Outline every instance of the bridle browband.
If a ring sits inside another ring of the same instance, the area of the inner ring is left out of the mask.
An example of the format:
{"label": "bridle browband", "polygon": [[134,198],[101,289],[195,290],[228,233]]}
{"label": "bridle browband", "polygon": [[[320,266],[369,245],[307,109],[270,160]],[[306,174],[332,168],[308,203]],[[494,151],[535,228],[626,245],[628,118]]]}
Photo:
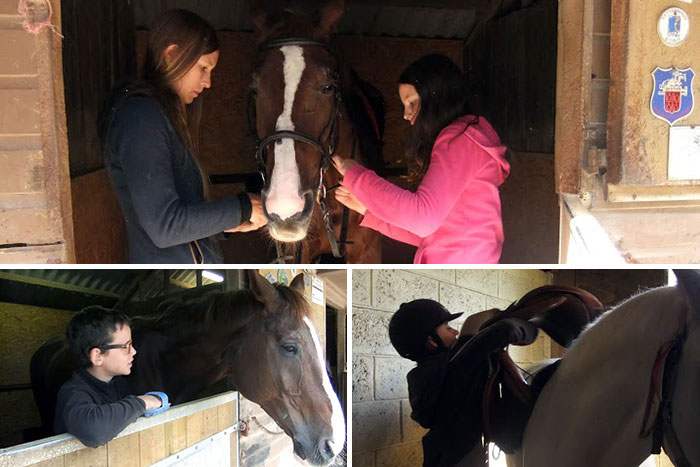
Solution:
{"label": "bridle browband", "polygon": [[[349,212],[347,207],[343,207],[342,223],[340,241],[336,240],[331,218],[326,199],[327,193],[337,187],[327,189],[323,183],[325,171],[332,165],[331,157],[336,149],[338,138],[338,122],[341,117],[340,107],[342,102],[342,95],[339,85],[334,90],[334,105],[326,124],[317,138],[308,135],[294,130],[284,130],[276,131],[260,139],[255,124],[251,122],[250,98],[248,102],[248,111],[249,129],[255,140],[258,169],[264,185],[266,182],[266,148],[272,143],[285,139],[291,139],[311,146],[320,152],[321,156],[319,167],[319,182],[315,193],[316,201],[320,207],[324,221],[324,225],[329,237],[332,253],[335,258],[344,258],[346,246],[350,242],[346,240]],[[327,43],[310,39],[300,38],[276,39],[265,43],[260,48],[264,50],[280,48],[286,46],[307,46],[322,47],[332,54],[337,64],[337,55],[334,49]],[[276,246],[278,257],[274,262],[285,262],[286,258],[283,254],[280,244],[276,241]],[[301,242],[294,260],[298,264],[301,259]],[[328,143],[325,147],[321,139],[328,133]],[[354,137],[350,157],[354,159],[355,141]],[[339,81],[338,74],[336,70],[336,80]]]}

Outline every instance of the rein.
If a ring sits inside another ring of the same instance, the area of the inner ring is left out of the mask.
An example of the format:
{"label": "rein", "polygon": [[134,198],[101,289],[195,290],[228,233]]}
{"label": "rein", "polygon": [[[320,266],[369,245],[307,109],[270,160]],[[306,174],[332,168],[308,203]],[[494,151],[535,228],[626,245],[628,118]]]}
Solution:
{"label": "rein", "polygon": [[[680,362],[682,349],[686,336],[685,330],[672,340],[664,344],[658,352],[652,373],[649,394],[640,437],[647,436],[650,432],[652,436],[651,454],[660,454],[662,446],[677,467],[691,467],[672,424],[673,410],[671,399],[675,387],[677,376],[677,368]],[[659,400],[660,406],[657,411],[652,425],[647,430],[643,429],[648,423],[652,415],[651,408],[654,399]]]}
{"label": "rein", "polygon": [[[266,148],[274,142],[286,139],[291,139],[311,146],[320,152],[321,156],[319,167],[319,183],[316,192],[316,200],[320,208],[329,240],[333,257],[340,259],[345,257],[346,245],[352,243],[346,240],[349,220],[349,209],[344,206],[341,227],[340,240],[336,239],[329,209],[327,203],[327,194],[338,186],[326,189],[324,182],[324,175],[326,171],[332,164],[331,157],[335,151],[338,139],[338,122],[341,117],[340,107],[342,103],[342,96],[339,86],[334,89],[334,105],[327,122],[317,139],[309,135],[293,130],[284,130],[276,131],[260,139],[255,124],[251,122],[250,95],[248,102],[248,113],[249,129],[255,140],[258,169],[264,185],[266,181]],[[327,43],[310,39],[300,38],[276,39],[260,46],[264,50],[280,48],[286,46],[311,46],[324,48],[334,56],[337,64],[337,55],[334,49]],[[280,243],[276,241],[277,258],[272,262],[285,264],[288,259],[292,259],[294,263],[301,263],[302,244],[299,243],[295,257],[285,256]],[[355,158],[355,149],[356,137],[353,137],[351,153],[351,159]],[[321,138],[328,133],[328,146],[324,147]]]}

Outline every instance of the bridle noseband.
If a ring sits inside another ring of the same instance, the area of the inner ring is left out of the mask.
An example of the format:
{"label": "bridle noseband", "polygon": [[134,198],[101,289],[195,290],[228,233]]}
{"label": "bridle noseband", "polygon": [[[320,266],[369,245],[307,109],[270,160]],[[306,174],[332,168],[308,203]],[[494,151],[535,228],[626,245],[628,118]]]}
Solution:
{"label": "bridle noseband", "polygon": [[[291,139],[311,146],[320,152],[321,156],[319,167],[319,181],[315,195],[316,201],[319,205],[323,216],[325,227],[328,233],[332,253],[335,258],[343,258],[345,254],[345,246],[349,243],[346,239],[349,212],[347,207],[343,207],[341,235],[340,241],[336,240],[326,198],[328,192],[332,191],[335,187],[327,189],[323,183],[325,171],[332,165],[331,157],[334,153],[338,142],[338,123],[341,117],[341,110],[342,96],[339,84],[334,90],[334,104],[326,124],[317,138],[308,135],[294,130],[284,130],[276,131],[260,139],[256,128],[255,117],[251,117],[251,100],[249,95],[248,106],[248,113],[249,129],[255,140],[258,169],[264,185],[266,181],[266,148],[272,143],[285,139]],[[336,51],[327,43],[310,39],[300,38],[289,38],[270,41],[261,46],[262,50],[276,49],[286,46],[304,46],[322,47],[332,54],[338,64]],[[278,257],[274,262],[285,261],[280,245],[276,242]],[[301,254],[301,242],[294,262],[299,263]],[[325,148],[321,139],[328,133],[328,144]],[[355,143],[354,138],[350,157],[354,158]],[[336,69],[336,81],[339,81],[339,74]]]}

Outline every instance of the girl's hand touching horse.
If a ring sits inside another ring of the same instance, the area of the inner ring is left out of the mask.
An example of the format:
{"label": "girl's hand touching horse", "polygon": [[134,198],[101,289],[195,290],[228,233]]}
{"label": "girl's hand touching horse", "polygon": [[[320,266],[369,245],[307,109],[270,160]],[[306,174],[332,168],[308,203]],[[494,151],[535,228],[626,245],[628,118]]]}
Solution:
{"label": "girl's hand touching horse", "polygon": [[347,171],[354,166],[359,164],[355,160],[351,159],[344,159],[337,155],[332,155],[332,161],[336,169],[343,177]]}
{"label": "girl's hand touching horse", "polygon": [[357,212],[363,216],[366,212],[367,208],[360,202],[352,194],[348,189],[343,186],[341,181],[341,186],[337,187],[335,191],[335,196],[336,200],[345,206],[352,210]]}
{"label": "girl's hand touching horse", "polygon": [[265,217],[260,196],[256,194],[248,193],[249,199],[250,197],[252,207],[251,216],[249,220],[232,229],[226,230],[226,232],[231,233],[249,232],[252,231],[257,230],[267,224],[267,218]]}

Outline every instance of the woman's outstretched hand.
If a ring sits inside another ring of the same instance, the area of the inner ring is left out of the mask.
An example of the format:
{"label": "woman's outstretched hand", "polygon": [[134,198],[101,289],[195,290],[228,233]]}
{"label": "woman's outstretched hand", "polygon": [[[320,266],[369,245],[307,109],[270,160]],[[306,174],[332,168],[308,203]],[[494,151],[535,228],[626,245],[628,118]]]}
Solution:
{"label": "woman's outstretched hand", "polygon": [[358,201],[355,197],[348,189],[343,186],[341,181],[341,186],[337,187],[335,191],[335,198],[342,204],[352,210],[357,212],[362,215],[365,215],[367,209],[362,203]]}
{"label": "woman's outstretched hand", "polygon": [[231,233],[249,232],[252,231],[257,230],[267,224],[267,218],[265,217],[260,196],[256,194],[248,193],[251,202],[252,208],[250,219],[248,221],[244,222],[232,229],[226,230],[226,232]]}
{"label": "woman's outstretched hand", "polygon": [[355,160],[351,159],[344,159],[337,155],[332,155],[332,161],[336,169],[343,177],[347,171],[354,166],[359,164]]}

